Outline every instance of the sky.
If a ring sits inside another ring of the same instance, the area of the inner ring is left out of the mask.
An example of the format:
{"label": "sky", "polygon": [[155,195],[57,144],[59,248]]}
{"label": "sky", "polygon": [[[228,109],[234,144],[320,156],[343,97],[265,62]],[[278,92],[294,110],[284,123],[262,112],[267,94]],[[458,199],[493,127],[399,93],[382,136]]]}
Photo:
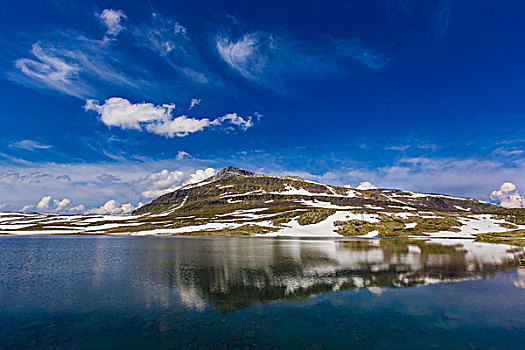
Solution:
{"label": "sky", "polygon": [[525,206],[518,189],[525,191],[525,20],[525,3],[494,1],[407,0],[329,1],[121,1],[6,0],[0,15],[0,209],[21,211],[123,213],[188,183],[199,181],[230,165],[272,175],[295,175],[327,184],[354,187],[366,181],[377,187],[466,196],[509,206]]}

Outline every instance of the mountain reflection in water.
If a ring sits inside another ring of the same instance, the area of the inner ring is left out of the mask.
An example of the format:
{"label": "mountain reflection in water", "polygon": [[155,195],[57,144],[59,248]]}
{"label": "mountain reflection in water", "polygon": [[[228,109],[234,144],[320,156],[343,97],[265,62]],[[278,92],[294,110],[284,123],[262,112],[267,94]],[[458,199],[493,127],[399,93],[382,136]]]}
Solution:
{"label": "mountain reflection in water", "polygon": [[365,288],[374,293],[380,293],[386,288],[405,288],[420,285],[488,278],[500,271],[504,271],[516,266],[525,255],[524,249],[507,246],[476,243],[469,241],[377,240],[352,240],[340,241],[318,240],[282,240],[239,238],[179,238],[175,239],[148,239],[143,242],[144,248],[135,259],[136,273],[148,276],[150,288],[158,298],[164,293],[177,293],[183,305],[200,310],[209,305],[221,312],[233,311],[256,303],[282,299],[290,301],[303,300],[315,294],[343,290]]}
{"label": "mountain reflection in water", "polygon": [[[525,269],[517,266],[525,255],[523,248],[452,240],[435,241],[379,240],[297,240],[258,238],[159,237],[10,236],[0,238],[0,349],[103,349],[250,348],[271,349],[340,348],[367,349],[476,348],[521,349],[525,332]],[[427,287],[413,286],[435,284]]]}

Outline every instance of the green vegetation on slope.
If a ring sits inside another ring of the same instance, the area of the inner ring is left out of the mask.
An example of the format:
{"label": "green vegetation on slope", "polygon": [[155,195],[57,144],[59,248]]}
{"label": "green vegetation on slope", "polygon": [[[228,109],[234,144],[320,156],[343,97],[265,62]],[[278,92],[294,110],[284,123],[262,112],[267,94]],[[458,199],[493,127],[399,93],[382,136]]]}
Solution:
{"label": "green vegetation on slope", "polygon": [[511,230],[513,231],[501,232],[497,232],[481,234],[477,235],[475,240],[479,242],[492,243],[496,243],[513,245],[518,246],[525,247],[525,230]]}
{"label": "green vegetation on slope", "polygon": [[311,209],[303,213],[299,216],[297,220],[300,225],[309,225],[318,223],[323,221],[332,215],[336,213],[336,210],[332,209],[325,209],[322,208],[318,209]]}
{"label": "green vegetation on slope", "polygon": [[206,230],[186,232],[181,235],[212,236],[249,236],[259,234],[265,234],[270,232],[274,232],[278,230],[278,228],[266,227],[255,225],[246,224],[236,228],[227,228],[216,230]]}
{"label": "green vegetation on slope", "polygon": [[[361,220],[337,221],[333,224],[337,227],[336,232],[344,236],[352,237],[365,235],[370,232],[374,231],[378,231],[377,238],[390,238],[425,235],[427,233],[446,231],[458,232],[460,230],[456,227],[462,225],[457,218],[446,216],[442,218],[430,218],[412,217],[409,219],[403,219],[393,218],[382,215],[379,222],[373,223]],[[406,227],[406,223],[416,223],[415,227],[411,228]]]}

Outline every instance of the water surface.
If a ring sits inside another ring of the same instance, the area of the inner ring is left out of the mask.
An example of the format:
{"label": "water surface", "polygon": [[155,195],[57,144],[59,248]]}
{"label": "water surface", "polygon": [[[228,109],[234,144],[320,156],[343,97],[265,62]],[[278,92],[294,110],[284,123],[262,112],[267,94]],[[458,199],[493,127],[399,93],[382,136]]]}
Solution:
{"label": "water surface", "polygon": [[461,241],[353,240],[342,241],[236,238],[82,237],[29,236],[25,237],[0,237],[0,349],[115,349],[119,348],[152,349],[203,348],[309,348],[406,349],[414,348],[525,349],[525,271],[516,265],[524,256],[523,249]]}

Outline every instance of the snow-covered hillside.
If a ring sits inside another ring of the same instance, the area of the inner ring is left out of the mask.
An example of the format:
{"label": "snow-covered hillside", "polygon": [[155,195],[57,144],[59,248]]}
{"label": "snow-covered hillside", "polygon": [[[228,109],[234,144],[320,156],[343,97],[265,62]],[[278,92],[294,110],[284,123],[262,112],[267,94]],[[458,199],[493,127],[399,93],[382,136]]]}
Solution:
{"label": "snow-covered hillside", "polygon": [[295,177],[277,177],[257,174],[230,166],[214,176],[199,183],[186,186],[176,191],[162,196],[137,210],[133,215],[59,215],[28,213],[0,213],[0,234],[103,234],[126,235],[239,235],[301,237],[326,237],[333,238],[350,237],[383,238],[406,237],[463,238],[471,239],[484,234],[515,233],[525,229],[524,213],[506,210],[493,205],[472,199],[454,197],[438,194],[426,194],[387,189],[361,190],[320,184]]}

